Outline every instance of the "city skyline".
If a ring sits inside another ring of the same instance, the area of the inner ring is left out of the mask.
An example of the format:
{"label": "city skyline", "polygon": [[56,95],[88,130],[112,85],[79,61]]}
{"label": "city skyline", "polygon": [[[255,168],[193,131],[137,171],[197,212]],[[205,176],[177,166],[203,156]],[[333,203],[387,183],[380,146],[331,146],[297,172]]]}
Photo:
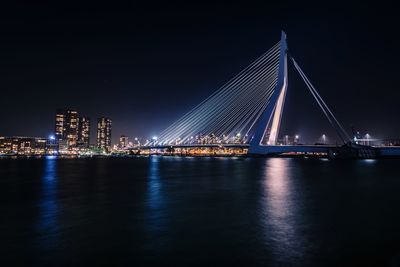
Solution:
{"label": "city skyline", "polygon": [[244,1],[156,1],[120,3],[112,2],[35,1],[17,0],[2,4],[0,20],[0,181],[1,214],[0,231],[0,266],[237,266],[400,266],[400,216],[394,211],[400,200],[399,162],[400,158],[400,113],[399,66],[398,7],[395,1],[363,2],[347,1],[263,1],[259,3]]}
{"label": "city skyline", "polygon": [[[375,21],[374,16],[382,11],[379,6],[348,4],[345,11],[340,4],[320,9],[315,14],[312,9],[296,15],[296,3],[273,3],[265,14],[252,8],[233,4],[228,6],[216,5],[211,9],[199,7],[194,11],[184,6],[171,6],[171,16],[157,9],[153,14],[150,6],[139,6],[134,12],[143,11],[139,17],[131,16],[129,7],[125,11],[115,7],[110,9],[100,5],[94,8],[84,7],[79,14],[72,9],[61,9],[56,6],[17,5],[10,9],[10,15],[1,18],[11,27],[5,32],[2,53],[4,70],[1,82],[5,99],[4,108],[13,112],[12,119],[4,113],[0,115],[2,136],[47,136],[53,132],[52,115],[55,109],[64,106],[79,110],[91,118],[106,116],[113,118],[113,144],[118,142],[119,135],[148,138],[159,133],[198,103],[200,99],[204,99],[274,43],[282,28],[290,35],[288,42],[291,50],[302,63],[328,103],[337,106],[333,109],[349,133],[353,127],[358,131],[368,132],[379,138],[393,138],[399,135],[400,129],[396,122],[399,107],[395,104],[400,94],[395,89],[397,82],[395,63],[398,55],[393,52],[399,42],[396,36],[390,34],[395,28],[391,22],[394,17],[387,9],[383,20]],[[287,97],[287,109],[283,115],[282,134],[299,134],[314,139],[324,133],[335,136],[323,116],[314,112],[318,107],[312,103],[309,94],[294,73],[290,70],[291,90]],[[33,111],[27,115],[24,109],[14,108],[20,93],[25,95],[20,104]],[[35,29],[29,27],[29,32],[20,28],[32,19]],[[152,24],[137,23],[148,16],[154,19]],[[92,130],[91,139],[96,137]],[[116,26],[120,31],[113,31]]]}

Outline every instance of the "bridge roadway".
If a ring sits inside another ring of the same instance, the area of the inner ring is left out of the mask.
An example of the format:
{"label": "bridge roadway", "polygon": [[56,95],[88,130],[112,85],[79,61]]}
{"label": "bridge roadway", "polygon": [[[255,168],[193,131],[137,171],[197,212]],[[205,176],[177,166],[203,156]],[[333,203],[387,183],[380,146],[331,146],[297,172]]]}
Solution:
{"label": "bridge roadway", "polygon": [[140,149],[159,149],[178,148],[248,148],[249,146],[249,144],[183,144],[179,145],[165,145],[145,146],[141,146]]}
{"label": "bridge roadway", "polygon": [[[258,146],[262,149],[261,153],[254,153],[256,154],[273,155],[277,155],[285,153],[324,153],[328,154],[331,149],[338,148],[338,146],[332,145],[278,145],[276,146]],[[238,148],[249,149],[249,144],[184,144],[180,145],[167,145],[145,146],[140,147],[140,149],[157,149],[180,148]],[[377,153],[377,157],[386,157],[384,158],[396,157],[396,158],[400,157],[400,147],[393,147],[378,146],[374,147]]]}
{"label": "bridge roadway", "polygon": [[[336,146],[328,145],[278,145],[276,146],[263,146],[263,148],[267,149],[269,154],[277,154],[293,152],[304,153],[328,153],[329,149]],[[248,149],[250,144],[183,144],[181,145],[164,145],[146,146],[142,146],[141,149],[158,149],[179,148],[239,148]]]}

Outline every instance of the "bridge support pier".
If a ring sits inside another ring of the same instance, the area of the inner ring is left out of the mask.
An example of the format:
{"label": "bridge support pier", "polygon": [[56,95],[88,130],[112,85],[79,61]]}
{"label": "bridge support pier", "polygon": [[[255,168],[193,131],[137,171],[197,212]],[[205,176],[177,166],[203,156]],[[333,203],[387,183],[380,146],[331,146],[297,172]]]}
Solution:
{"label": "bridge support pier", "polygon": [[[268,147],[272,147],[276,145],[283,111],[288,83],[287,62],[287,53],[288,49],[286,39],[286,35],[282,30],[280,45],[280,53],[278,75],[278,79],[272,96],[258,122],[254,135],[250,142],[249,151],[250,154],[263,154],[268,153]],[[271,123],[271,129],[268,134],[268,127]]]}

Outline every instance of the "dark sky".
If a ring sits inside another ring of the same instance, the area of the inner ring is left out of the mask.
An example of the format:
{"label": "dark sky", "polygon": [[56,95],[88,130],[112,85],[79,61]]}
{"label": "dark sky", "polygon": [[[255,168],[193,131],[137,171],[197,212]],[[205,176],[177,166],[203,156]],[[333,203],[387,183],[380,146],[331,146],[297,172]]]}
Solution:
{"label": "dark sky", "polygon": [[[301,4],[296,1],[264,1],[264,4],[240,3],[171,2],[123,5],[102,4],[84,5],[70,2],[54,3],[27,1],[2,7],[0,19],[0,86],[1,94],[0,135],[48,136],[53,130],[55,109],[61,107],[73,108],[95,120],[101,116],[112,117],[114,141],[120,135],[149,137],[158,133],[223,84],[279,40],[281,28],[287,32],[290,50],[338,118],[349,131],[351,125],[362,132],[368,132],[375,137],[400,137],[399,113],[399,37],[397,10],[393,3],[380,1],[373,5],[366,2],[353,4],[331,1],[318,4]],[[298,134],[313,140],[323,132],[333,136],[330,128],[311,96],[294,71],[290,71],[289,89],[281,134]]]}

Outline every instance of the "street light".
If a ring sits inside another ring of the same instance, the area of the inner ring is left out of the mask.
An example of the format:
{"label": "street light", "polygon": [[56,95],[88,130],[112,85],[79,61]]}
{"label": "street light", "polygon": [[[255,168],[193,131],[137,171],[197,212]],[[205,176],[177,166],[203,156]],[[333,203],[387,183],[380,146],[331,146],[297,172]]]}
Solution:
{"label": "street light", "polygon": [[138,146],[140,146],[140,142],[138,138],[139,137],[135,137],[134,139],[136,143],[135,145]]}
{"label": "street light", "polygon": [[366,143],[369,147],[369,142],[370,136],[368,133],[365,135],[366,139]]}
{"label": "street light", "polygon": [[298,144],[299,140],[299,135],[296,134],[295,137],[294,143],[297,144]]}
{"label": "street light", "polygon": [[152,138],[153,142],[153,144],[155,144],[158,138],[157,136],[153,136]]}
{"label": "street light", "polygon": [[325,146],[326,144],[326,135],[324,134],[322,135],[323,143]]}

